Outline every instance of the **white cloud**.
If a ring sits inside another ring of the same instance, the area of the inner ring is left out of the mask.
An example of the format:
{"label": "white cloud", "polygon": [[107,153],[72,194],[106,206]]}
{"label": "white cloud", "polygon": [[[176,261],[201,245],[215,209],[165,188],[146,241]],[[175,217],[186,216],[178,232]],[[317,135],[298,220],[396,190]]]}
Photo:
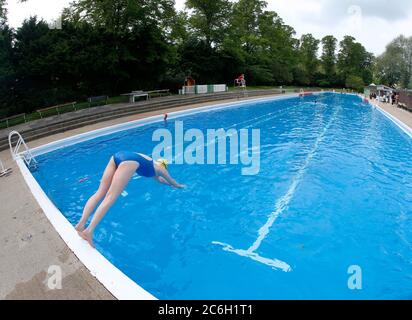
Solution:
{"label": "white cloud", "polygon": [[11,26],[16,28],[20,26],[25,19],[31,16],[37,15],[38,17],[50,22],[58,18],[64,7],[67,7],[72,0],[29,0],[26,2],[21,3],[17,0],[7,0],[8,6],[8,19]]}
{"label": "white cloud", "polygon": [[176,8],[180,10],[184,9],[185,5],[185,0],[175,0],[176,6]]}
{"label": "white cloud", "polygon": [[311,33],[319,39],[326,35],[333,35],[340,40],[346,35],[352,35],[367,48],[367,50],[377,55],[381,54],[385,49],[386,45],[394,38],[401,34],[408,36],[412,36],[412,1],[408,0],[376,0],[372,1],[362,0],[268,0],[268,9],[276,11],[283,19],[285,23],[293,27],[296,31],[298,36],[307,33]]}
{"label": "white cloud", "polygon": [[[333,34],[340,40],[347,34],[352,35],[370,51],[376,54],[382,53],[387,45],[392,39],[401,34],[412,37],[412,0],[406,0],[288,0],[267,0],[269,10],[274,10],[283,18],[284,22],[293,27],[299,36],[305,33],[311,33],[319,39],[326,35]],[[10,24],[14,27],[20,26],[24,19],[32,15],[36,15],[48,21],[56,19],[63,8],[69,4],[72,0],[30,0],[25,3],[18,3],[18,0],[8,0],[9,18]],[[185,0],[176,0],[176,7],[181,11],[184,7]]]}

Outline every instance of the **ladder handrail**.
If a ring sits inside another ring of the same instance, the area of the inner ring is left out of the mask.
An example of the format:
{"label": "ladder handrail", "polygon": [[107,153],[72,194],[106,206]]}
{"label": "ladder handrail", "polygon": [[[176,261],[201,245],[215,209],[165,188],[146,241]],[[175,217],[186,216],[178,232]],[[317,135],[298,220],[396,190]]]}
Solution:
{"label": "ladder handrail", "polygon": [[[32,154],[30,149],[27,145],[20,133],[16,131],[12,131],[9,135],[9,144],[10,150],[13,160],[16,160],[22,157],[28,167],[34,162],[34,164],[38,164],[36,160]],[[19,136],[16,144],[13,148],[12,137],[15,135]],[[20,150],[22,146],[23,146],[25,150],[20,152]]]}
{"label": "ladder handrail", "polygon": [[1,160],[0,158],[0,177],[3,177],[8,175],[11,174],[12,170],[11,168],[7,168],[6,170],[6,168]]}
{"label": "ladder handrail", "polygon": [[0,158],[0,173],[2,173],[6,171],[5,167],[4,166],[2,161],[1,160]]}

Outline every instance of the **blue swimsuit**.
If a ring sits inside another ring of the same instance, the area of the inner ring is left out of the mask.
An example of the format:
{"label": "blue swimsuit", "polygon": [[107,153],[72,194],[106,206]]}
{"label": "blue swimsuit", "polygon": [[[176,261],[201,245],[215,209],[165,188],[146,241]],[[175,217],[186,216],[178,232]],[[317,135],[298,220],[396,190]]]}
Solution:
{"label": "blue swimsuit", "polygon": [[113,157],[115,163],[117,168],[122,162],[129,161],[134,161],[139,163],[139,168],[135,171],[141,176],[151,178],[149,177],[153,177],[157,174],[155,172],[153,160],[148,160],[144,157],[141,155],[137,153],[125,151],[120,151],[122,152],[117,152]]}

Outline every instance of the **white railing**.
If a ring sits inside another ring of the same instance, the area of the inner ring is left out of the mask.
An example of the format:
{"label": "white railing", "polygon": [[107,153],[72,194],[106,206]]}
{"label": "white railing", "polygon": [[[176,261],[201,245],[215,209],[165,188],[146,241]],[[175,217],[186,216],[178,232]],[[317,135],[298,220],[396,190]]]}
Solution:
{"label": "white railing", "polygon": [[6,176],[7,175],[11,173],[12,171],[12,169],[10,168],[5,169],[7,168],[5,168],[3,163],[0,159],[0,177]]}
{"label": "white railing", "polygon": [[204,94],[208,93],[208,85],[197,85],[196,88],[196,93],[199,94]]}
{"label": "white railing", "polygon": [[[16,131],[12,131],[9,135],[9,145],[11,154],[13,159],[16,160],[20,158],[23,159],[26,164],[29,168],[37,166],[37,162],[23,138],[20,133]],[[14,135],[18,137],[16,144],[13,147],[13,143],[12,139]]]}
{"label": "white railing", "polygon": [[183,89],[183,94],[195,94],[196,92],[196,86],[184,86]]}
{"label": "white railing", "polygon": [[227,88],[226,84],[215,84],[217,85],[213,85],[213,92],[226,92],[227,90]]}

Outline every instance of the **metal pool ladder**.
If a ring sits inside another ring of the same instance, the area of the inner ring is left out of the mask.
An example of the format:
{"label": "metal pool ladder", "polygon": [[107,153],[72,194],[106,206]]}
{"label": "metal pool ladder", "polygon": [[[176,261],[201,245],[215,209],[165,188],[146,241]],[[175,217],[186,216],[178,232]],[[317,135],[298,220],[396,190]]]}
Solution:
{"label": "metal pool ladder", "polygon": [[[16,131],[12,131],[9,135],[9,143],[11,154],[13,158],[13,160],[18,160],[16,159],[22,158],[26,164],[28,168],[32,168],[37,167],[38,162],[37,161],[32,154],[31,150],[28,147],[20,133]],[[18,138],[16,143],[14,147],[13,144],[12,140],[13,136],[17,136]],[[25,149],[21,151],[22,147],[23,148]]]}
{"label": "metal pool ladder", "polygon": [[8,175],[11,174],[12,170],[11,168],[7,168],[7,169],[5,168],[3,163],[0,159],[0,177],[3,177]]}

